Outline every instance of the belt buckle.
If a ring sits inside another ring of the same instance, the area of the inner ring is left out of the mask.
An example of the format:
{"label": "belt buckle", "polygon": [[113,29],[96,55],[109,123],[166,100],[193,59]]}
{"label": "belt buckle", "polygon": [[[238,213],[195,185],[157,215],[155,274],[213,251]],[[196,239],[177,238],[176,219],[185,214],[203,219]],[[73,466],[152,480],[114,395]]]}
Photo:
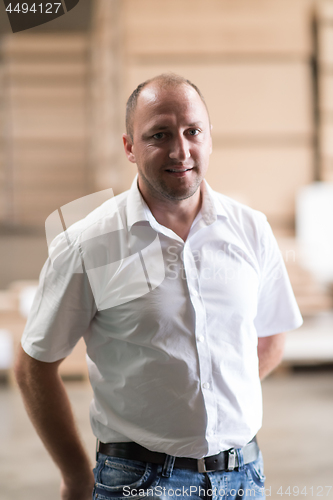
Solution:
{"label": "belt buckle", "polygon": [[234,448],[233,448],[228,451],[228,458],[227,469],[228,471],[232,471],[235,469],[236,463],[236,453]]}
{"label": "belt buckle", "polygon": [[213,470],[207,470],[205,460],[205,458],[200,458],[202,459],[197,459],[197,463],[198,471],[199,473],[214,472]]}

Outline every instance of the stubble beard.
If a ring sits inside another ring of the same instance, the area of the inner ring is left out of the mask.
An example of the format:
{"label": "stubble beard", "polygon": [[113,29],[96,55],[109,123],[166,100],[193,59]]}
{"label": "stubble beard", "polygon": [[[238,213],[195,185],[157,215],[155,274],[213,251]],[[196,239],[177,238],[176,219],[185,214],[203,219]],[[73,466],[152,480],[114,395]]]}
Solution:
{"label": "stubble beard", "polygon": [[197,191],[203,179],[201,176],[197,175],[194,182],[186,188],[174,189],[162,180],[153,182],[153,183],[149,181],[145,175],[141,171],[140,173],[141,177],[151,196],[158,199],[164,198],[166,200],[175,202],[184,200],[189,198],[193,196]]}

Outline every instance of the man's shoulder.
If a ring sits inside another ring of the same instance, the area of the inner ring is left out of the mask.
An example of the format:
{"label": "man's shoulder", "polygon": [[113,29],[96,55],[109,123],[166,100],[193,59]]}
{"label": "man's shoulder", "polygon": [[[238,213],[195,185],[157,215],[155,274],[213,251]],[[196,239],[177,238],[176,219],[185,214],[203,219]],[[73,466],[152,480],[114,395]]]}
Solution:
{"label": "man's shoulder", "polygon": [[68,255],[68,249],[74,250],[78,250],[81,242],[93,239],[98,243],[98,236],[123,229],[126,225],[126,213],[127,201],[129,189],[121,194],[111,197],[99,206],[91,211],[85,216],[80,218],[80,212],[73,213],[71,219],[75,216],[78,220],[70,225],[63,231],[53,238],[49,243],[49,255],[57,255],[64,252]]}
{"label": "man's shoulder", "polygon": [[253,253],[260,259],[263,251],[264,253],[273,243],[274,238],[266,216],[263,212],[257,210],[241,202],[223,194],[214,191],[215,200],[223,206],[223,211],[227,219],[228,226],[232,234],[235,235],[237,240],[248,252]]}
{"label": "man's shoulder", "polygon": [[223,210],[231,223],[235,224],[246,225],[254,226],[260,228],[267,223],[267,219],[266,215],[262,212],[251,207],[237,200],[217,191],[213,191],[214,196],[218,203],[222,206]]}
{"label": "man's shoulder", "polygon": [[83,236],[88,237],[91,232],[96,228],[102,229],[115,230],[119,229],[119,225],[123,225],[126,224],[126,210],[129,191],[128,190],[110,198],[93,210],[87,215],[71,225],[67,228],[68,236],[75,240]]}

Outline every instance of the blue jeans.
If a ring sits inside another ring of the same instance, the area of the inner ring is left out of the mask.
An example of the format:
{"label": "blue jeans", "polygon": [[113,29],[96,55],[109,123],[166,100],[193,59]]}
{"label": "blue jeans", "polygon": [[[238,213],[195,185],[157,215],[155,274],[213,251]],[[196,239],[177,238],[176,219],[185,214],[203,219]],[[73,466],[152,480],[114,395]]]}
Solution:
{"label": "blue jeans", "polygon": [[256,461],[243,465],[243,458],[241,450],[236,450],[239,462],[239,467],[232,471],[218,471],[203,473],[185,469],[173,468],[173,457],[167,456],[164,466],[112,457],[99,453],[96,466],[94,470],[95,484],[93,495],[93,500],[138,500],[146,497],[156,500],[197,500],[201,499],[208,500],[218,500],[265,499],[263,464],[261,452]]}

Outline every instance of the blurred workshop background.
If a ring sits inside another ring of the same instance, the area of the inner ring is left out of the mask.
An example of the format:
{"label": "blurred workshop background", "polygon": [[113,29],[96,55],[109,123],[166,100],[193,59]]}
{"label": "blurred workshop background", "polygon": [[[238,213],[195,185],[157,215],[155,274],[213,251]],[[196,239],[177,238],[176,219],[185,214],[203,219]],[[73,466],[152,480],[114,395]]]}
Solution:
{"label": "blurred workshop background", "polygon": [[[111,187],[116,194],[130,187],[136,167],[127,162],[122,147],[125,103],[132,90],[142,81],[161,72],[172,71],[189,78],[202,90],[210,110],[213,127],[213,152],[207,179],[212,187],[265,213],[278,240],[304,321],[301,329],[288,334],[284,360],[277,372],[264,381],[264,424],[259,437],[266,461],[267,495],[274,499],[290,495],[333,498],[333,171],[333,0],[81,0],[77,6],[60,18],[33,29],[12,34],[3,3],[0,9],[0,379],[0,500],[57,500],[59,476],[35,434],[24,412],[12,374],[12,366],[41,268],[47,256],[44,224],[48,216],[60,207],[83,196]],[[88,409],[91,393],[87,378],[84,343],[80,343],[61,367],[83,436],[93,460],[94,441],[89,428]]]}

